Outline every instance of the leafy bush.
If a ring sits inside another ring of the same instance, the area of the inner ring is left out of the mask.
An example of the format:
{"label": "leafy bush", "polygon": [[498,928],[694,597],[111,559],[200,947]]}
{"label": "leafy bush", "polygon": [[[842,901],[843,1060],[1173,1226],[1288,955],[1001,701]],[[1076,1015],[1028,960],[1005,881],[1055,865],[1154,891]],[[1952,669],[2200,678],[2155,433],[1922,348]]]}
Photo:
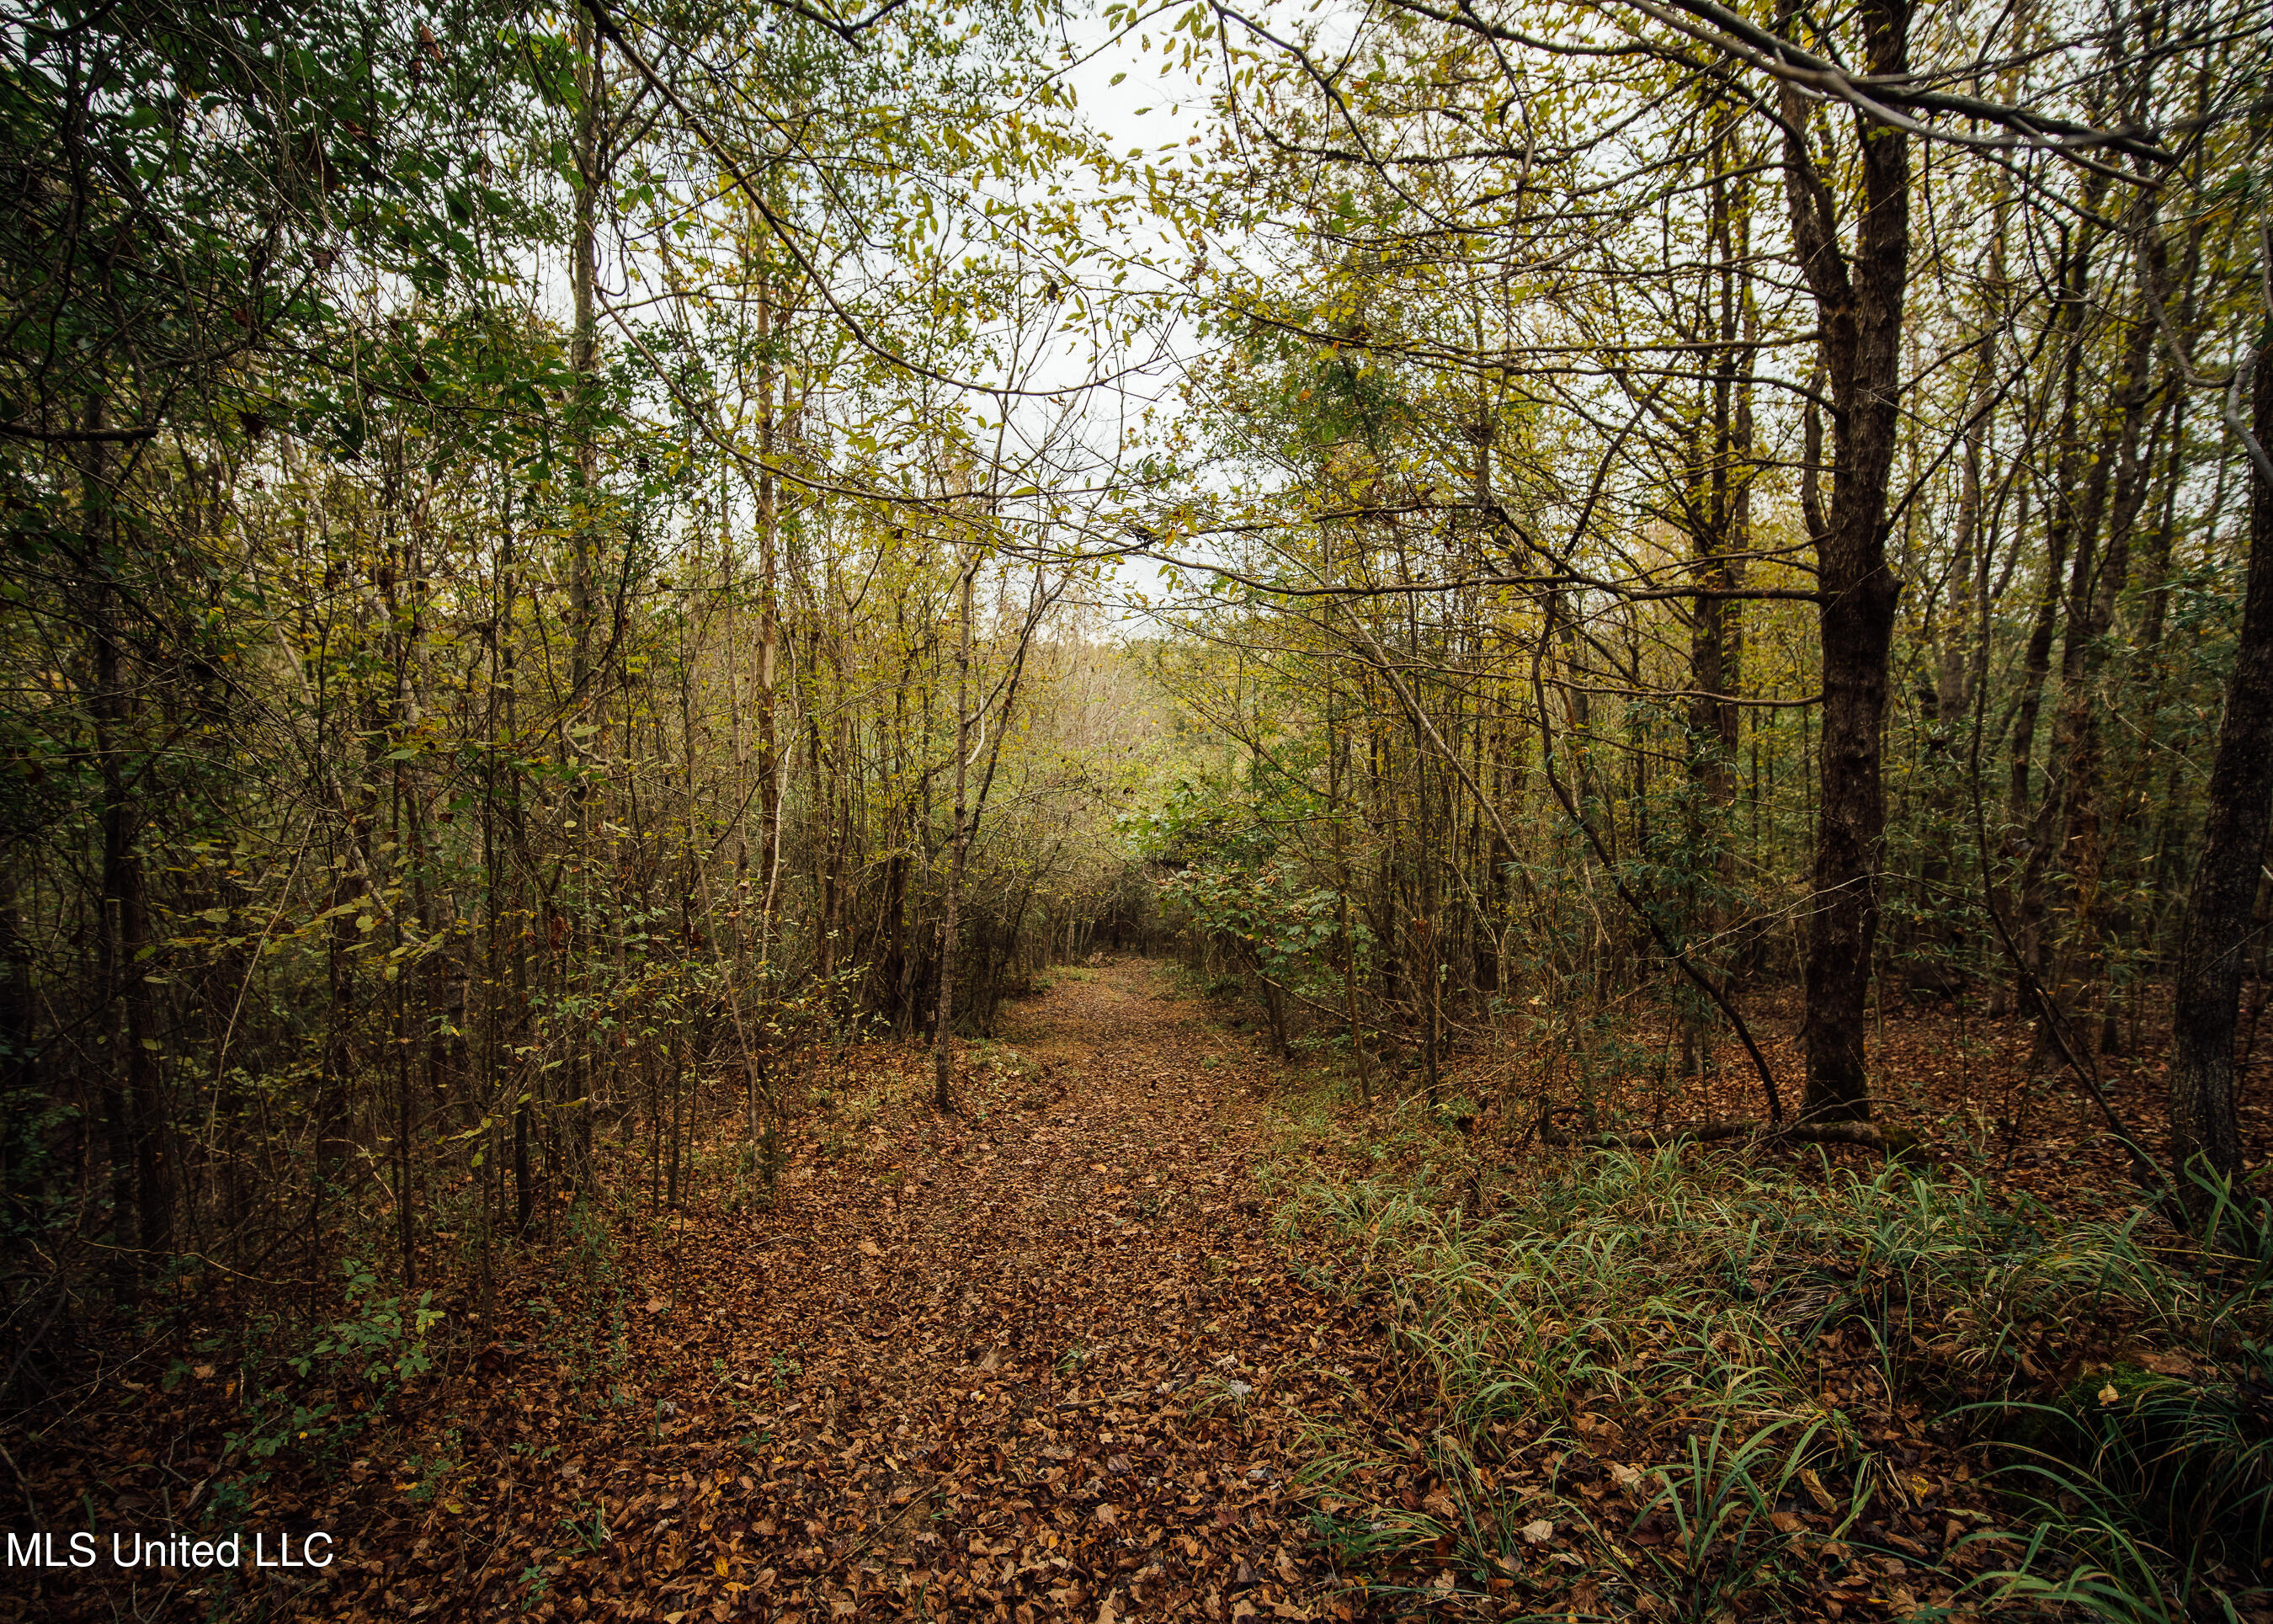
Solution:
{"label": "leafy bush", "polygon": [[445,1316],[432,1306],[433,1292],[428,1289],[408,1307],[402,1296],[379,1297],[380,1282],[369,1266],[357,1259],[345,1260],[347,1313],[323,1331],[317,1341],[284,1359],[304,1386],[296,1392],[276,1388],[247,1402],[248,1425],[226,1438],[227,1449],[262,1462],[287,1450],[319,1454],[337,1447],[373,1423],[404,1385],[431,1367],[428,1335]]}

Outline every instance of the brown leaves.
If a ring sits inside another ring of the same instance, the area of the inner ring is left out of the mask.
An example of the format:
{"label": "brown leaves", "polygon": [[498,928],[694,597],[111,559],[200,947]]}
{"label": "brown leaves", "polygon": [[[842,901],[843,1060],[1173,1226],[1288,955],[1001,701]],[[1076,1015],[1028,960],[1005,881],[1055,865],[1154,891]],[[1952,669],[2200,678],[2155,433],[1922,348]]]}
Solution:
{"label": "brown leaves", "polygon": [[933,1116],[919,1058],[881,1045],[854,1051],[838,1096],[848,1132],[819,1120],[794,1141],[775,1205],[754,1214],[701,1187],[668,1230],[621,1226],[598,1267],[589,1253],[531,1252],[499,1282],[477,1352],[436,1375],[421,1411],[371,1449],[367,1469],[332,1477],[274,1475],[244,1514],[248,1524],[296,1518],[337,1533],[349,1558],[306,1591],[257,1581],[274,1616],[366,1620],[419,1618],[762,1620],[1002,1615],[1019,1620],[1331,1616],[1338,1584],[1291,1485],[1309,1452],[1297,1415],[1369,1406],[1392,1379],[1370,1314],[1290,1281],[1250,1178],[1266,1118],[1242,1064],[1198,1064],[1226,1047],[1182,1005],[1158,998],[1149,967],[1114,966],[1022,1010],[1010,1042],[1063,1086],[1051,1098],[1020,1091],[1024,1065],[969,1066],[965,1116]]}
{"label": "brown leaves", "polygon": [[[636,1420],[583,1442],[598,1471],[627,1477],[666,1462],[693,1479],[696,1495],[618,1496],[607,1547],[566,1564],[548,1536],[582,1486],[518,1478],[514,1521],[479,1596],[557,1616],[611,1616],[645,1596],[656,1612],[802,1606],[809,1617],[883,1616],[920,1594],[926,1605],[1029,1618],[1197,1612],[1224,1575],[1245,1568],[1251,1613],[1302,1617],[1330,1580],[1282,1487],[1300,1461],[1292,1414],[1276,1401],[1323,1396],[1310,1350],[1347,1311],[1292,1289],[1260,1224],[1247,1177],[1261,1117],[1236,1067],[1200,1068],[1187,1013],[1145,993],[1142,969],[1116,969],[1031,1010],[1012,1064],[970,1070],[969,1115],[949,1123],[892,1104],[839,1152],[813,1135],[756,1227],[697,1207],[686,1217],[682,1251],[627,1244],[622,1267],[653,1293],[626,1350],[637,1382]],[[989,1084],[1034,1059],[1065,1085],[1061,1097],[1039,1101]],[[499,1579],[508,1562],[548,1568],[548,1596]],[[682,1342],[642,1328],[676,1302]],[[1329,1337],[1339,1358],[1366,1357],[1347,1330]],[[564,1414],[577,1396],[558,1387],[537,1405]],[[657,1400],[679,1412],[656,1435]]]}

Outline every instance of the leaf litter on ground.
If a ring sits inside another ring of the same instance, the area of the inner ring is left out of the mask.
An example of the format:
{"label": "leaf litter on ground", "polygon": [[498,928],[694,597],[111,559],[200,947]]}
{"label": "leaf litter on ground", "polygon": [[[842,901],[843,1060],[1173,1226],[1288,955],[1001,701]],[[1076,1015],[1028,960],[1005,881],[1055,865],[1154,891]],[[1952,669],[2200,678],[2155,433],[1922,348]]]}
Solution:
{"label": "leaf litter on ground", "polygon": [[[888,1043],[855,1047],[792,1139],[769,1202],[751,1202],[733,1142],[709,1147],[709,1173],[667,1222],[625,1210],[498,1281],[495,1316],[342,1462],[280,1456],[264,1473],[230,1454],[232,1382],[200,1365],[180,1389],[86,1419],[26,1485],[112,1524],[216,1515],[199,1496],[221,1485],[232,1526],[334,1531],[341,1560],[321,1571],[136,1575],[132,1607],[143,1617],[813,1619],[1588,1617],[1659,1608],[1728,1544],[1691,1538],[1669,1476],[1706,1413],[1622,1413],[1609,1398],[1474,1426],[1424,1346],[1404,1257],[1365,1230],[1370,1274],[1314,1221],[1317,1189],[1345,1192],[1387,1173],[1432,1186],[1456,1222],[1478,1219],[1569,1164],[1512,1120],[1387,1099],[1319,1107],[1258,1051],[1177,993],[1166,966],[1108,964],[1010,1011],[1002,1041],[959,1046],[960,1113],[930,1110],[926,1058]],[[1804,1465],[1753,1510],[1786,1575],[1776,1611],[1805,1617],[1891,1616],[1951,1602],[1951,1587],[2000,1560],[1979,1454],[1932,1432],[1922,1408],[1877,1389],[1868,1335],[1849,1324],[1806,1351],[1818,1395],[1885,1470],[1873,1490]],[[1892,1103],[1943,1158],[2004,1156],[2002,1189],[2092,1201],[2110,1169],[2077,1102],[2025,1068],[2021,1035],[1924,1014],[1890,1023],[1878,1052],[1908,1092]],[[0,1607],[14,1618],[111,1616],[117,1584],[64,1574]],[[1745,1079],[1727,1059],[1682,1099],[1695,1116],[1743,1111]],[[1637,1079],[1604,1107],[1663,1115],[1662,1090]],[[1506,1056],[1483,1055],[1447,1086],[1482,1095]],[[2114,1085],[2143,1103],[2158,1080],[2134,1064]],[[1629,1327],[1625,1360],[1660,1357],[1647,1325]],[[1864,1168],[1866,1154],[1838,1151],[1817,1162]]]}

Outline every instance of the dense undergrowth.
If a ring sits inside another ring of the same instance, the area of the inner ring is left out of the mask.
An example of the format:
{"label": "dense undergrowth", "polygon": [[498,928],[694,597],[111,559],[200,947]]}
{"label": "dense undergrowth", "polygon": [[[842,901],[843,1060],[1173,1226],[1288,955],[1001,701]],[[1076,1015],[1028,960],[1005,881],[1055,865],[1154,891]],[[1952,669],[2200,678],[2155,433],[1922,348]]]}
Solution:
{"label": "dense undergrowth", "polygon": [[[2148,1213],[2117,1222],[2074,1221],[1960,1174],[1759,1162],[1692,1151],[1579,1159],[1494,1190],[1434,1162],[1351,1178],[1311,1165],[1293,1177],[1284,1222],[1341,1291],[1375,1302],[1410,1365],[1431,1430],[1323,1428],[1312,1483],[1317,1534],[1367,1588],[1509,1617],[1945,1617],[2043,1611],[2122,1620],[2250,1619],[2264,1608],[2273,1469],[2273,1241],[2265,1205],[2225,1206],[2218,1249],[2185,1249]],[[1424,1492],[1374,1493],[1418,1459],[1435,1479]]]}

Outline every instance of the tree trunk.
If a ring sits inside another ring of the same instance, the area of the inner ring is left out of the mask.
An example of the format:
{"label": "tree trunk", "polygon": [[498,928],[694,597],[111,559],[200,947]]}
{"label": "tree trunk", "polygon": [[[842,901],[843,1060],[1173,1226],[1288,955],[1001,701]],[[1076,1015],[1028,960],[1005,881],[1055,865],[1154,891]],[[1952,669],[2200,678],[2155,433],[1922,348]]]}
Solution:
{"label": "tree trunk", "polygon": [[[1926,771],[1930,826],[1940,831],[1960,827],[1961,782],[1956,746],[1977,703],[1973,664],[1989,621],[1985,605],[1977,602],[1977,582],[1984,580],[1988,554],[1984,474],[1998,396],[1995,387],[2003,315],[2005,194],[1997,197],[1986,302],[1962,433],[1960,489],[1951,560],[1943,580],[1935,644],[1935,676],[1927,705]],[[1964,984],[1962,931],[1951,916],[1948,899],[1956,891],[1955,852],[1951,844],[1933,840],[1924,853],[1919,875],[1934,921],[1909,978],[1938,996],[1957,993]]]}
{"label": "tree trunk", "polygon": [[[2234,1048],[2240,983],[2260,881],[2273,787],[2273,489],[2262,469],[2252,469],[2249,554],[2242,622],[2210,778],[2205,836],[2183,927],[2173,1010],[2174,1029],[2170,1087],[2171,1165],[2182,1172],[2198,1164],[2229,1179],[2241,1173]],[[2262,358],[2273,338],[2269,330],[2259,346],[2250,428],[2260,447],[2273,440],[2273,366]]]}
{"label": "tree trunk", "polygon": [[[760,548],[759,750],[757,795],[762,821],[759,859],[764,877],[759,948],[774,985],[777,985],[776,934],[776,882],[780,868],[783,800],[778,731],[778,668],[782,631],[779,607],[775,402],[776,379],[769,347],[759,371],[759,466],[756,524]],[[773,330],[770,282],[760,279],[756,313],[757,335],[761,346],[770,346]]]}
{"label": "tree trunk", "polygon": [[[101,1089],[110,1154],[115,1242],[140,1246],[144,1270],[170,1247],[173,1192],[165,1143],[151,996],[144,960],[150,938],[146,876],[139,846],[145,813],[136,787],[141,778],[126,759],[137,689],[115,576],[122,538],[108,460],[97,441],[88,446],[80,473],[81,535],[94,578],[87,611],[94,680],[89,703],[101,791],[99,953],[105,1016],[99,1031],[109,1047]],[[105,410],[100,400],[90,406],[86,417],[91,434],[103,430]],[[131,1267],[119,1274],[123,1289],[131,1290]],[[130,1213],[139,1221],[130,1234]]]}
{"label": "tree trunk", "polygon": [[942,1112],[955,1109],[952,1083],[951,1029],[956,974],[956,952],[967,844],[967,778],[970,721],[969,679],[971,647],[972,589],[978,561],[976,552],[963,572],[960,584],[957,707],[956,738],[954,820],[949,876],[939,933],[940,976],[934,1049],[934,1105]]}
{"label": "tree trunk", "polygon": [[[574,381],[570,428],[574,463],[574,505],[569,527],[572,554],[569,583],[570,688],[561,712],[560,763],[572,776],[568,801],[574,812],[574,835],[567,845],[590,851],[593,809],[588,806],[589,786],[581,769],[596,753],[586,716],[594,704],[595,589],[600,501],[595,416],[597,404],[599,352],[596,322],[596,219],[607,162],[603,41],[581,18],[578,25],[581,108],[574,152],[577,175],[571,241],[572,326],[569,361]],[[567,1127],[575,1165],[572,1173],[579,1189],[589,1186],[589,1151],[593,1107],[592,1049],[577,1038],[568,1042],[565,1092],[576,1115]],[[587,939],[593,921],[577,909],[559,946],[560,992],[574,1000],[588,991]]]}
{"label": "tree trunk", "polygon": [[[2109,845],[2108,813],[2120,820],[2125,808],[2109,805],[2102,782],[2105,749],[2099,726],[2101,710],[2111,702],[2103,681],[2121,594],[2129,583],[2134,531],[2147,493],[2147,468],[2157,447],[2142,441],[2154,395],[2151,300],[2157,281],[2142,267],[2139,316],[2127,339],[2122,376],[2114,393],[2119,417],[2105,552],[2097,565],[2088,598],[2080,598],[2071,617],[2081,617],[2082,644],[2074,679],[2066,679],[2060,728],[2065,778],[2064,827],[2059,847],[2064,888],[2038,958],[2048,969],[2052,1001],[2082,1041],[2088,1043],[2105,993],[2105,946],[2100,883]],[[2159,253],[2151,208],[2141,252],[2142,261]],[[2040,1035],[2039,1045],[2049,1052],[2049,1034]]]}
{"label": "tree trunk", "polygon": [[[1831,505],[1818,536],[1824,704],[1820,800],[1812,882],[1814,898],[1804,972],[1806,1003],[1803,1035],[1809,1069],[1801,1114],[1812,1119],[1866,1120],[1872,1111],[1864,1050],[1865,1009],[1879,922],[1879,874],[1885,824],[1880,740],[1894,611],[1901,584],[1886,562],[1886,496],[1899,425],[1902,321],[1909,260],[1909,154],[1905,135],[1857,114],[1863,199],[1852,267],[1837,244],[1833,195],[1805,147],[1806,108],[1787,93],[1786,173],[1796,245],[1822,323],[1822,357],[1832,393],[1834,462]],[[1898,77],[1906,72],[1909,0],[1866,0],[1861,10],[1868,72]]]}
{"label": "tree trunk", "polygon": [[[1717,967],[1724,958],[1717,944],[1728,924],[1728,898],[1735,879],[1732,820],[1735,801],[1742,633],[1741,610],[1734,596],[1705,596],[1693,600],[1686,763],[1692,786],[1687,831],[1693,868],[1684,928],[1692,944],[1703,943],[1700,959]],[[1712,385],[1709,456],[1700,470],[1705,488],[1690,498],[1692,511],[1701,508],[1691,536],[1695,579],[1708,593],[1732,594],[1741,584],[1749,538],[1745,533],[1752,351],[1739,343],[1744,295],[1739,285],[1737,212],[1750,210],[1748,191],[1731,199],[1724,154],[1715,148],[1711,189],[1712,240],[1723,267],[1719,276],[1718,353]],[[1709,1046],[1708,1008],[1692,993],[1679,1004],[1680,1072],[1686,1077],[1703,1074]]]}

